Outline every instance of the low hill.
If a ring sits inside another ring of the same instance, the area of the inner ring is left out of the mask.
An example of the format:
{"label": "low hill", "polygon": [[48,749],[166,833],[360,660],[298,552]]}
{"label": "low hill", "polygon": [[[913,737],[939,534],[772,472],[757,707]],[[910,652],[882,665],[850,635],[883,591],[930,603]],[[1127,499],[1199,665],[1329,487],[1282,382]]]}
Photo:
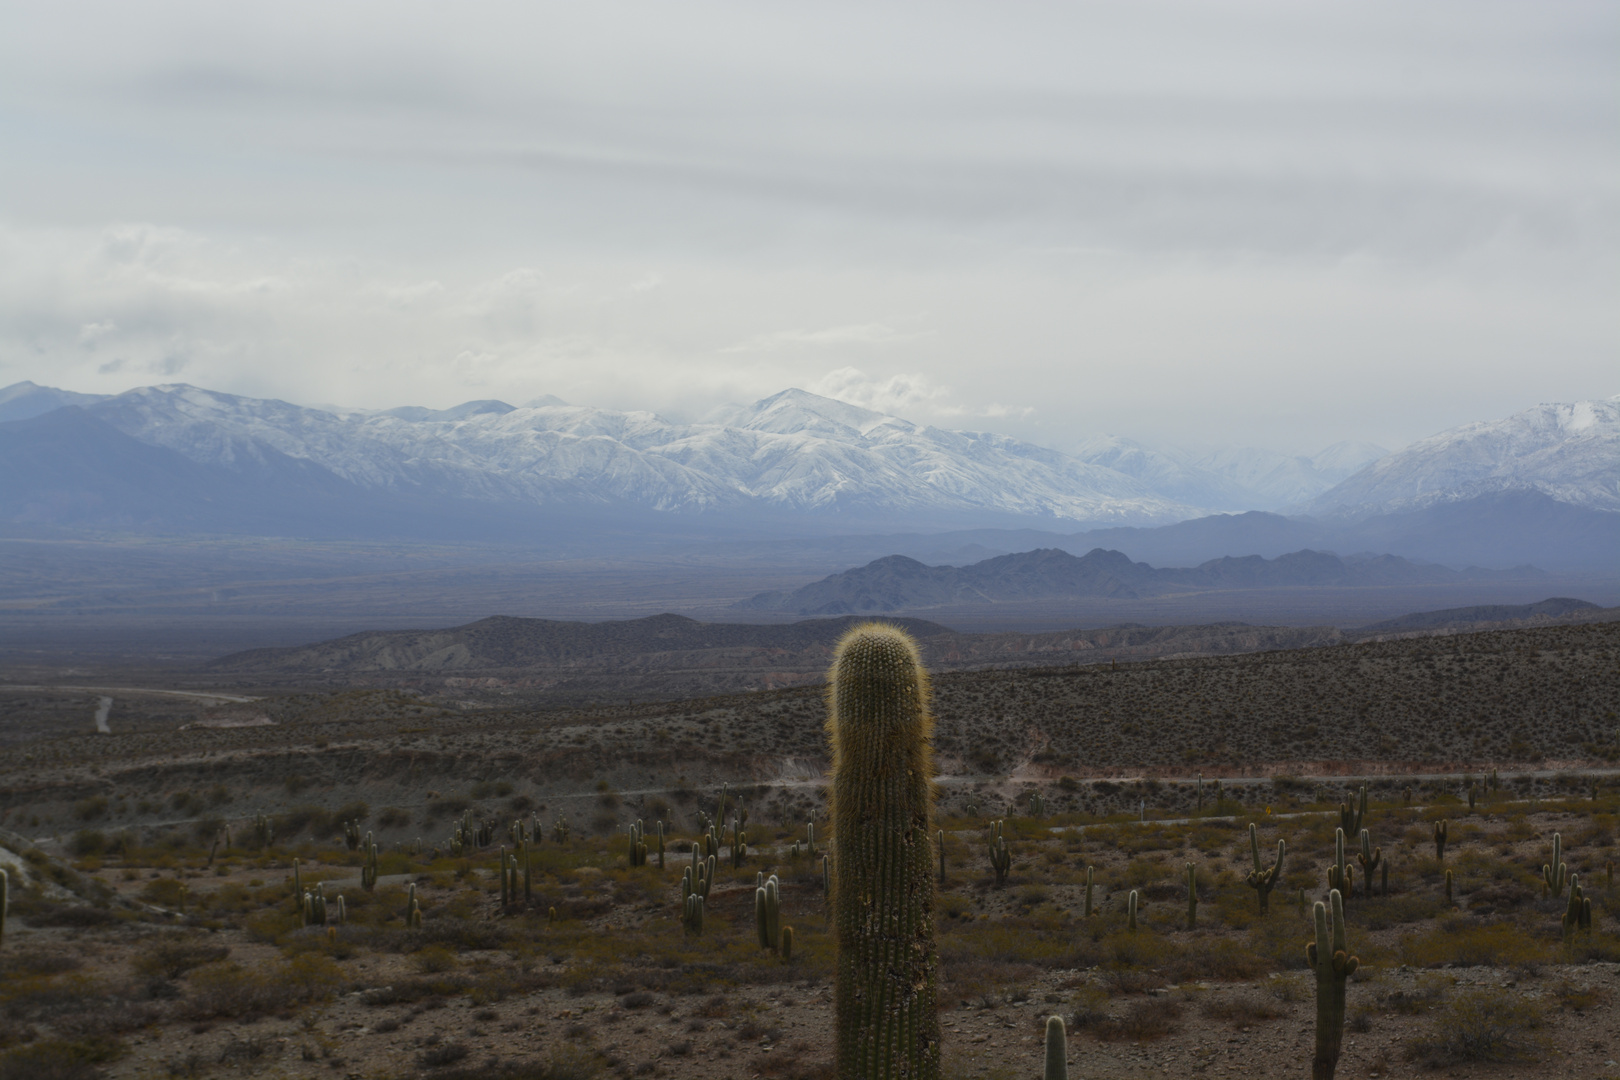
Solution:
{"label": "low hill", "polygon": [[[1267,559],[1257,555],[1213,559],[1193,568],[1158,568],[1132,560],[1122,552],[1098,548],[1078,557],[1055,547],[991,558],[964,567],[930,566],[904,556],[888,556],[789,592],[765,592],[734,605],[739,610],[784,611],[811,616],[927,609],[947,604],[1004,603],[1072,597],[1139,598],[1189,590],[1263,588],[1283,586],[1337,586],[1437,584],[1504,577],[1502,571],[1456,571],[1437,565],[1416,563],[1393,555],[1342,557],[1306,549]],[[1507,573],[1524,578],[1540,573],[1527,566]]]}
{"label": "low hill", "polygon": [[1570,598],[1550,598],[1533,604],[1517,605],[1482,605],[1414,613],[1357,628],[1353,633],[1358,638],[1370,635],[1448,629],[1476,630],[1497,627],[1516,627],[1557,622],[1605,621],[1620,619],[1620,608],[1604,608],[1586,601]]}

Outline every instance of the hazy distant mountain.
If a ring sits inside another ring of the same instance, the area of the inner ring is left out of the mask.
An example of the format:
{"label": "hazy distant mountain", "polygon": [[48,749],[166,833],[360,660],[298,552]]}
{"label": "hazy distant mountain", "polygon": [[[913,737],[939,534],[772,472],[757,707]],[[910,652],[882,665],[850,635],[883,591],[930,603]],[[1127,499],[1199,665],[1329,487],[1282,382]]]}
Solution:
{"label": "hazy distant mountain", "polygon": [[25,381],[0,389],[0,422],[26,420],[71,405],[88,405],[106,399],[107,395],[86,394],[39,386],[31,382]]}
{"label": "hazy distant mountain", "polygon": [[1620,616],[1620,610],[1603,608],[1593,603],[1571,598],[1551,598],[1531,604],[1513,605],[1482,605],[1414,613],[1357,628],[1356,636],[1453,628],[1479,628],[1482,624],[1521,625],[1528,622],[1565,620],[1572,616],[1578,618],[1610,619]]}
{"label": "hazy distant mountain", "polygon": [[1223,510],[1273,510],[1303,505],[1368,464],[1389,452],[1371,443],[1342,441],[1313,456],[1290,455],[1254,448],[1235,448],[1200,454],[1169,448],[1156,449],[1118,436],[1099,436],[1084,441],[1075,453],[1081,460],[1110,468],[1135,478],[1158,496],[1188,504]]}
{"label": "hazy distant mountain", "polygon": [[1517,492],[1538,492],[1563,504],[1609,512],[1620,511],[1620,397],[1602,401],[1541,405],[1499,420],[1472,423],[1437,434],[1371,464],[1311,503],[1310,513],[1321,516],[1356,519]]}
{"label": "hazy distant mountain", "polygon": [[1155,495],[1129,476],[1005,436],[926,427],[793,389],[735,411],[727,424],[681,425],[644,412],[620,412],[548,403],[519,408],[497,401],[470,402],[448,410],[405,408],[372,414],[335,412],[224,394],[182,384],[141,388],[88,405],[91,416],[144,445],[170,450],[197,464],[251,478],[296,462],[336,482],[373,492],[446,503],[474,502],[533,509],[618,508],[643,512],[809,514],[871,519],[912,517],[922,523],[967,519],[1142,522],[1175,520],[1197,511]]}
{"label": "hazy distant mountain", "polygon": [[789,592],[765,592],[733,606],[741,610],[778,611],[809,615],[833,615],[925,609],[942,605],[990,604],[1075,597],[1137,598],[1193,589],[1226,589],[1308,585],[1315,586],[1411,585],[1446,583],[1501,576],[1482,571],[1460,572],[1435,565],[1421,565],[1390,555],[1343,558],[1319,551],[1301,550],[1269,560],[1256,556],[1219,558],[1191,568],[1155,568],[1118,552],[1098,548],[1078,557],[1056,548],[1000,556],[964,567],[928,566],[906,556],[889,556]]}

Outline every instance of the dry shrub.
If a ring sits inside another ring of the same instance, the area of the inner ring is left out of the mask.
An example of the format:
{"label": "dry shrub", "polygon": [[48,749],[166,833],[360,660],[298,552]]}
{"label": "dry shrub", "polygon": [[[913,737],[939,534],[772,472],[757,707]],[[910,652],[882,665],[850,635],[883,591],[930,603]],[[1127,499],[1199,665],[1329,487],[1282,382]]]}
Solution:
{"label": "dry shrub", "polygon": [[200,967],[191,974],[192,995],[188,1003],[188,1015],[195,1019],[249,1015],[281,1009],[296,1003],[325,1000],[345,981],[341,970],[331,958],[315,954],[302,954],[282,964],[248,970],[229,960]]}
{"label": "dry shrub", "polygon": [[1207,1018],[1228,1021],[1242,1026],[1252,1021],[1277,1019],[1288,1014],[1288,1010],[1275,1000],[1262,995],[1247,993],[1223,993],[1214,995],[1206,1001],[1200,1011]]}
{"label": "dry shrub", "polygon": [[99,1065],[116,1060],[127,1052],[121,1044],[111,1039],[95,1038],[79,1040],[51,1040],[33,1043],[0,1056],[0,1080],[94,1080],[101,1075]]}
{"label": "dry shrub", "polygon": [[1480,924],[1466,916],[1454,916],[1440,921],[1434,929],[1421,935],[1406,936],[1401,939],[1400,950],[1403,962],[1416,967],[1465,966],[1495,966],[1502,967],[1534,965],[1550,959],[1550,949],[1511,923]]}
{"label": "dry shrub", "polygon": [[1412,1040],[1406,1049],[1410,1058],[1430,1068],[1440,1068],[1467,1062],[1506,1063],[1533,1060],[1543,1051],[1545,1040],[1535,1033],[1542,1026],[1542,1013],[1538,1006],[1520,997],[1497,990],[1474,990],[1460,995],[1437,1017],[1430,1031]]}
{"label": "dry shrub", "polygon": [[226,959],[230,952],[230,947],[183,940],[170,940],[154,943],[135,955],[130,964],[139,975],[169,979],[176,979],[196,968]]}
{"label": "dry shrub", "polygon": [[1155,997],[1133,1004],[1122,1017],[1110,1019],[1093,1027],[1097,1038],[1103,1041],[1144,1041],[1166,1036],[1174,1032],[1182,1012],[1182,1006],[1179,1001],[1166,997]]}

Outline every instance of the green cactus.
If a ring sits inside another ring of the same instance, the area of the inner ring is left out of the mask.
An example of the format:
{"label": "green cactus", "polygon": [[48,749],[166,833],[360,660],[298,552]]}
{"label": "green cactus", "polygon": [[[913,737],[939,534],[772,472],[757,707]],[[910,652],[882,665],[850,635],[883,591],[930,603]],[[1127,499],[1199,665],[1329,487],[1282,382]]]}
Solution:
{"label": "green cactus", "polygon": [[807,853],[812,860],[816,856],[814,820],[807,822]]}
{"label": "green cactus", "polygon": [[1567,906],[1561,921],[1564,938],[1568,941],[1578,929],[1590,929],[1590,900],[1584,897],[1577,873],[1569,876],[1569,897]]}
{"label": "green cactus", "polygon": [[1360,850],[1356,857],[1361,869],[1364,897],[1371,899],[1372,894],[1372,873],[1381,863],[1381,848],[1372,847],[1369,829],[1364,828],[1360,832],[1359,841]]}
{"label": "green cactus", "polygon": [[1194,864],[1189,862],[1185,867],[1187,890],[1187,927],[1189,931],[1196,929],[1197,905],[1197,893],[1196,872]]}
{"label": "green cactus", "polygon": [[792,962],[792,955],[794,934],[792,926],[784,926],[781,931],[780,944],[780,953],[784,963]]}
{"label": "green cactus", "polygon": [[408,894],[406,912],[406,924],[409,929],[421,929],[423,924],[423,916],[417,896],[415,884],[411,883],[408,888]]}
{"label": "green cactus", "polygon": [[831,898],[831,878],[829,856],[823,853],[822,868],[822,879],[824,894],[824,899],[830,902]]}
{"label": "green cactus", "polygon": [[704,927],[704,917],[705,901],[703,896],[695,892],[686,898],[684,905],[684,914],[683,921],[687,933],[696,936],[702,936]]}
{"label": "green cactus", "polygon": [[1203,804],[1204,795],[1203,790],[1203,777],[1200,771],[1197,777],[1197,809],[1201,811]]}
{"label": "green cactus", "polygon": [[1043,795],[1038,792],[1033,791],[1029,793],[1028,800],[1029,812],[1031,817],[1041,817],[1045,816],[1046,810],[1046,801]]}
{"label": "green cactus", "polygon": [[1561,898],[1569,878],[1567,865],[1562,861],[1562,851],[1561,834],[1554,832],[1552,864],[1544,864],[1542,871],[1543,880],[1549,895]]}
{"label": "green cactus", "polygon": [[1093,866],[1086,866],[1085,885],[1084,918],[1090,919],[1093,914]]}
{"label": "green cactus", "polygon": [[1448,823],[1444,820],[1440,820],[1434,823],[1432,834],[1437,861],[1443,862],[1445,849],[1448,838]]}
{"label": "green cactus", "polygon": [[839,869],[833,885],[837,953],[835,991],[835,1067],[839,1080],[939,1080],[941,1065],[941,1039],[937,1003],[938,965],[930,843],[933,795],[929,685],[914,640],[895,627],[867,623],[852,629],[839,641],[828,682],[829,728],[832,746],[832,816]]}
{"label": "green cactus", "polygon": [[374,891],[378,877],[378,848],[368,831],[364,840],[365,854],[361,869],[361,883],[363,890],[369,892]]}
{"label": "green cactus", "polygon": [[1137,919],[1139,904],[1139,892],[1134,889],[1129,892],[1127,900],[1127,915],[1128,929],[1134,932],[1137,928]]}
{"label": "green cactus", "polygon": [[733,869],[741,868],[747,853],[746,812],[741,811],[733,817],[732,838],[730,849]]}
{"label": "green cactus", "polygon": [[938,879],[941,884],[946,883],[946,865],[945,836],[943,830],[939,830],[937,834],[939,868]]}
{"label": "green cactus", "polygon": [[780,894],[778,877],[774,874],[756,887],[755,902],[755,915],[758,943],[762,949],[775,950],[779,949],[780,933]]}
{"label": "green cactus", "polygon": [[1277,858],[1270,868],[1264,867],[1261,858],[1258,842],[1256,825],[1251,822],[1248,829],[1251,848],[1252,869],[1246,877],[1247,884],[1257,892],[1260,914],[1266,914],[1269,909],[1269,895],[1280,882],[1286,851],[1286,842],[1282,839],[1278,840]]}
{"label": "green cactus", "polygon": [[[523,846],[524,861],[523,880],[523,891],[525,908],[532,903],[532,886],[533,880],[532,851],[533,843],[526,841]],[[662,852],[660,852],[661,864],[662,866]]]}
{"label": "green cactus", "polygon": [[344,837],[346,846],[351,852],[359,849],[361,837],[357,821],[352,820],[344,823]]}
{"label": "green cactus", "polygon": [[1367,788],[1364,783],[1360,788],[1358,795],[1352,797],[1350,805],[1340,804],[1340,827],[1347,836],[1356,836],[1362,828],[1367,810]]}
{"label": "green cactus", "polygon": [[1327,869],[1329,890],[1337,890],[1343,895],[1350,895],[1352,891],[1353,873],[1345,858],[1345,832],[1341,827],[1335,830],[1335,856],[1333,864]]}
{"label": "green cactus", "polygon": [[661,820],[656,823],[656,849],[659,861],[658,866],[660,871],[665,870],[666,831],[664,822]]}
{"label": "green cactus", "polygon": [[1342,894],[1336,889],[1329,891],[1329,907],[1318,901],[1314,906],[1315,940],[1307,943],[1307,963],[1317,975],[1315,1049],[1312,1065],[1312,1080],[1333,1080],[1342,1045],[1346,996],[1346,980],[1359,966],[1358,958],[1349,954],[1346,941]]}
{"label": "green cactus", "polygon": [[343,894],[339,894],[336,898],[337,916],[337,921],[339,925],[346,925],[346,907]]}
{"label": "green cactus", "polygon": [[989,855],[995,878],[995,883],[998,888],[1004,886],[1010,869],[1010,853],[1002,834],[1003,821],[997,820],[990,823]]}
{"label": "green cactus", "polygon": [[301,875],[300,860],[295,857],[292,864],[293,874],[293,888],[295,903],[299,902],[304,893]]}
{"label": "green cactus", "polygon": [[1058,1016],[1049,1016],[1046,1026],[1044,1080],[1068,1080],[1067,1063],[1066,1034],[1063,1020]]}
{"label": "green cactus", "polygon": [[1468,785],[1467,796],[1469,808],[1471,812],[1475,810],[1477,793],[1475,783],[1471,780]]}
{"label": "green cactus", "polygon": [[1448,905],[1453,904],[1453,887],[1454,883],[1453,872],[1449,867],[1444,874],[1444,886],[1446,902]]}

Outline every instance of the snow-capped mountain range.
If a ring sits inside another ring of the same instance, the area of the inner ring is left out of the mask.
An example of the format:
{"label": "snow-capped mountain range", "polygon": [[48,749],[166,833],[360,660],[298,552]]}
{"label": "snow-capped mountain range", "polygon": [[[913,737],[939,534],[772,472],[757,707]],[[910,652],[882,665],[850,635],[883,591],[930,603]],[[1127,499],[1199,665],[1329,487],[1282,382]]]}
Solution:
{"label": "snow-capped mountain range", "polygon": [[[770,512],[921,525],[967,520],[1138,525],[1164,524],[1222,511],[1309,506],[1314,514],[1355,518],[1502,492],[1538,491],[1560,502],[1596,510],[1620,511],[1620,399],[1540,406],[1505,419],[1466,425],[1389,455],[1368,444],[1341,443],[1307,459],[1244,449],[1198,456],[1109,437],[1092,439],[1072,455],[993,433],[942,430],[793,389],[695,424],[675,423],[653,414],[572,406],[550,396],[516,407],[497,401],[474,401],[446,410],[406,407],[379,412],[348,412],[231,395],[181,384],[145,387],[114,396],[83,395],[23,383],[0,391],[0,427],[15,469],[49,467],[44,447],[56,417],[73,416],[177,459],[147,464],[172,478],[199,465],[226,479],[275,476],[285,491],[314,477],[328,493],[349,489],[412,498],[416,505],[467,503],[535,508],[593,506],[679,514]],[[81,478],[98,466],[78,459],[63,475]],[[83,434],[62,430],[57,442],[83,448]],[[27,513],[44,513],[36,493]]]}

